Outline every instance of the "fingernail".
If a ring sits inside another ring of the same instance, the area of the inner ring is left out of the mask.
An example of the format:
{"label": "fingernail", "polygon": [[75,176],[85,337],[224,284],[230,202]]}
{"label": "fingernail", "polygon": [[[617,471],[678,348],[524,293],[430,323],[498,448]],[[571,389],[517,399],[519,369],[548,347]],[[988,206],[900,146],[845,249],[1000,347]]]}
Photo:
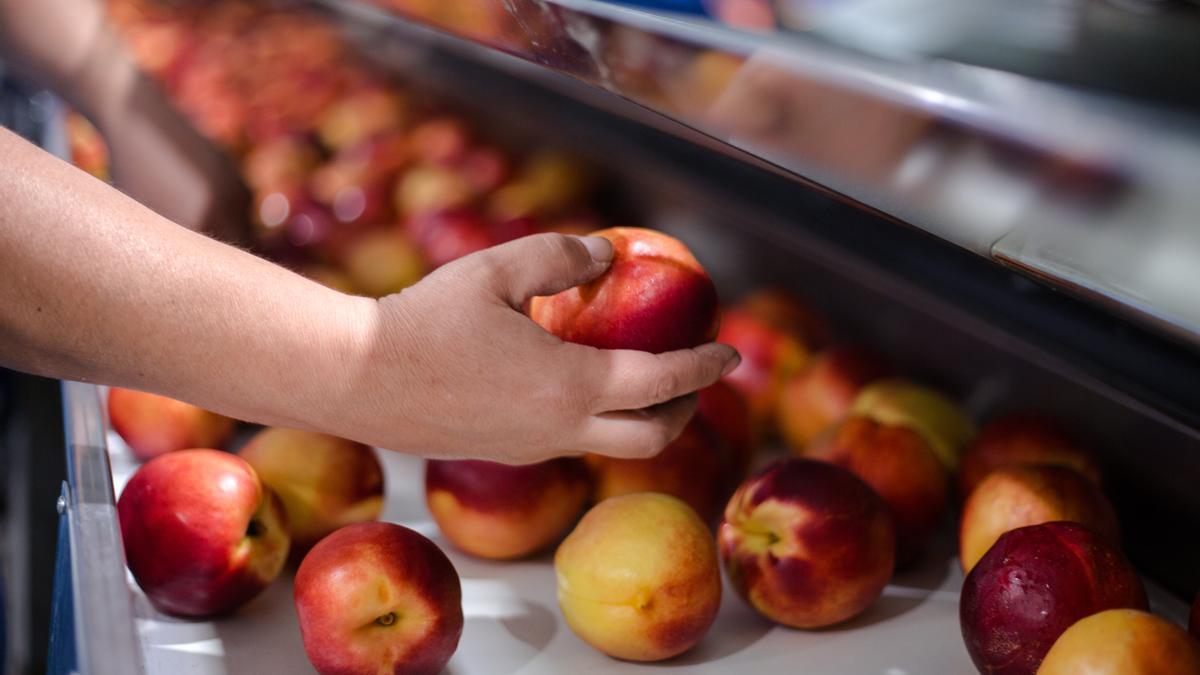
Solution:
{"label": "fingernail", "polygon": [[585,246],[594,262],[609,263],[613,257],[613,248],[611,242],[603,237],[585,236],[576,238]]}
{"label": "fingernail", "polygon": [[740,354],[734,352],[732,357],[727,361],[720,375],[723,377],[729,374],[739,366],[741,362]]}

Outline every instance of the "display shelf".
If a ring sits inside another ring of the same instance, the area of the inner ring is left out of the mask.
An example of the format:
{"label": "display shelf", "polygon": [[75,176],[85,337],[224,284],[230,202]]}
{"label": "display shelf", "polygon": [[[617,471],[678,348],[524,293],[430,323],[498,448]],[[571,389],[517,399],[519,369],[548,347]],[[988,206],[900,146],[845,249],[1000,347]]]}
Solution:
{"label": "display shelf", "polygon": [[391,11],[356,0],[320,0],[316,3],[354,25],[370,27],[377,50],[385,54],[389,43],[434,43],[636,119],[837,194],[1077,296],[1082,296],[1192,344],[1200,344],[1200,307],[1190,300],[1191,290],[1200,286],[1200,232],[1193,226],[1200,202],[1192,183],[1200,168],[1200,116],[1148,100],[1127,98],[958,61],[872,52],[816,33],[749,33],[693,16],[666,14],[590,0],[569,0],[451,3],[463,11],[418,11],[416,3],[376,1],[402,11]]}
{"label": "display shelf", "polygon": [[[758,673],[791,673],[803,661],[805,673],[959,673],[972,671],[958,626],[958,597],[962,576],[945,537],[915,570],[900,573],[865,614],[847,623],[822,631],[798,631],[775,626],[755,614],[726,585],[717,621],[700,645],[681,656],[658,664],[626,663],[607,658],[585,645],[566,627],[556,605],[554,572],[549,554],[518,562],[486,562],[458,553],[440,535],[424,507],[422,459],[377,450],[385,469],[387,500],[382,519],[407,525],[431,538],[448,554],[462,578],[465,625],[462,641],[446,672],[454,675],[582,672],[633,673],[653,670],[722,673],[748,666]],[[84,675],[103,673],[291,674],[313,672],[305,657],[293,605],[290,568],[260,596],[230,616],[215,620],[182,620],[156,612],[126,572],[120,549],[92,547],[96,540],[110,541],[117,523],[112,500],[138,466],[119,436],[104,429],[101,387],[70,382],[66,386],[74,458],[70,491],[77,500],[96,505],[98,517],[80,518],[78,510],[68,511],[72,529],[71,558],[91,571],[72,580],[75,608],[108,606],[109,612],[79,611],[75,617],[81,657],[78,671]],[[1179,623],[1185,620],[1187,607],[1152,583],[1147,584],[1153,610]],[[142,661],[122,647],[133,639]],[[119,581],[121,592],[113,595],[113,580]]]}

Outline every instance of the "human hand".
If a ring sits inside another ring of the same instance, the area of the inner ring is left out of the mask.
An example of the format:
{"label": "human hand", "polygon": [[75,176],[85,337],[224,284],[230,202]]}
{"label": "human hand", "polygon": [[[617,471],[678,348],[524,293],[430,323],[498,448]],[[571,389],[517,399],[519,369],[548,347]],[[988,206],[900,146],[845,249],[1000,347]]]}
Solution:
{"label": "human hand", "polygon": [[600,276],[612,260],[612,245],[603,238],[547,234],[528,237],[468,256],[441,268],[404,292],[365,306],[367,327],[346,387],[330,394],[342,400],[329,408],[341,416],[322,425],[382,447],[439,458],[481,458],[510,463],[530,463],[561,455],[591,452],[620,457],[649,457],[676,437],[695,411],[697,390],[711,384],[738,364],[739,358],[730,346],[713,343],[659,355],[629,350],[604,350],[560,341],[522,314],[522,306],[532,296],[552,294]]}

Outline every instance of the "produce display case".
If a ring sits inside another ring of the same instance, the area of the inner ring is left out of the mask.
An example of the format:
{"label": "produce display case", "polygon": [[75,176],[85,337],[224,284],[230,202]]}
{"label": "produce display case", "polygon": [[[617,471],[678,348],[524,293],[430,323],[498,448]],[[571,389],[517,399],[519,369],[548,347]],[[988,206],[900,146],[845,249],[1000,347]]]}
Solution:
{"label": "produce display case", "polygon": [[[839,333],[882,350],[904,370],[957,396],[979,420],[1014,409],[1037,408],[1077,423],[1106,466],[1106,490],[1121,516],[1127,552],[1146,577],[1154,611],[1182,623],[1200,578],[1200,549],[1179,540],[1199,524],[1200,397],[1192,385],[1200,371],[1200,317],[1188,295],[1196,286],[1195,193],[1188,180],[1200,165],[1200,122],[1180,108],[950,60],[915,61],[865,52],[821,34],[752,34],[703,20],[584,0],[476,3],[491,20],[463,24],[454,12],[425,16],[397,1],[391,9],[340,0],[314,3],[369,58],[456,102],[512,138],[533,138],[578,152],[614,177],[614,209],[683,238],[709,270],[724,298],[767,284],[800,292],[828,311]],[[954,673],[971,671],[958,626],[959,572],[950,521],[922,563],[899,574],[866,614],[833,629],[809,633],[773,626],[753,613],[726,584],[718,620],[700,647],[662,664],[623,664],[591,650],[566,627],[557,606],[549,556],[513,563],[487,563],[456,552],[440,535],[424,507],[421,461],[380,451],[387,475],[385,518],[427,534],[445,550],[462,576],[466,627],[450,673],[634,672],[675,667],[697,672],[792,672],[801,661],[806,672]],[[309,673],[292,605],[290,572],[232,617],[200,622],[173,619],[153,609],[125,571],[112,500],[137,466],[121,439],[107,429],[101,387],[69,382],[64,385],[70,471],[60,505],[68,548],[61,553],[54,673]],[[814,117],[810,102],[866,113],[849,120]],[[773,123],[803,115],[804,124]]]}
{"label": "produce display case", "polygon": [[[458,674],[597,672],[628,673],[685,668],[688,672],[723,673],[750,666],[761,673],[791,673],[801,657],[807,672],[968,673],[972,667],[958,634],[958,592],[963,576],[944,538],[922,564],[897,576],[867,613],[833,629],[808,633],[779,627],[758,616],[726,585],[719,616],[702,645],[661,665],[615,662],[585,645],[566,627],[556,605],[554,572],[548,554],[520,562],[487,562],[459,553],[440,534],[425,509],[422,460],[382,450],[387,498],[383,519],[404,524],[432,538],[450,557],[462,578],[465,627],[460,645],[446,672]],[[313,672],[304,655],[293,605],[290,570],[261,596],[230,617],[208,621],[186,621],[155,611],[125,569],[113,499],[139,464],[119,437],[107,430],[101,386],[65,383],[71,475],[60,503],[70,537],[69,575],[75,634],[74,663],[52,663],[52,672],[77,672],[84,675],[182,673],[213,674]],[[1147,585],[1154,611],[1175,621],[1186,620],[1187,606],[1150,581]]]}

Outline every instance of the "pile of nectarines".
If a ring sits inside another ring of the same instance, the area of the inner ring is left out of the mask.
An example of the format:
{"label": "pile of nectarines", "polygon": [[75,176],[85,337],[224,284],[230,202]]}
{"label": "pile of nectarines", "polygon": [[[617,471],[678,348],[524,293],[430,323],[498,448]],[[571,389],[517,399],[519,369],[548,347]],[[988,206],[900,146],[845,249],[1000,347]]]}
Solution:
{"label": "pile of nectarines", "polygon": [[[258,250],[314,280],[344,292],[378,296],[395,293],[419,280],[426,271],[488,246],[540,231],[594,230],[588,202],[595,182],[592,171],[570,156],[549,149],[515,152],[485,137],[466,118],[432,101],[422,92],[375,71],[354,54],[334,27],[314,14],[237,0],[170,7],[146,0],[109,0],[110,13],[140,65],[157,79],[170,98],[210,138],[238,159],[254,202],[249,217]],[[91,126],[75,115],[70,126],[73,152],[82,168],[104,175],[105,146]],[[434,12],[433,21],[481,15],[477,8],[463,13]],[[499,26],[470,25],[466,31],[498,36]]]}

